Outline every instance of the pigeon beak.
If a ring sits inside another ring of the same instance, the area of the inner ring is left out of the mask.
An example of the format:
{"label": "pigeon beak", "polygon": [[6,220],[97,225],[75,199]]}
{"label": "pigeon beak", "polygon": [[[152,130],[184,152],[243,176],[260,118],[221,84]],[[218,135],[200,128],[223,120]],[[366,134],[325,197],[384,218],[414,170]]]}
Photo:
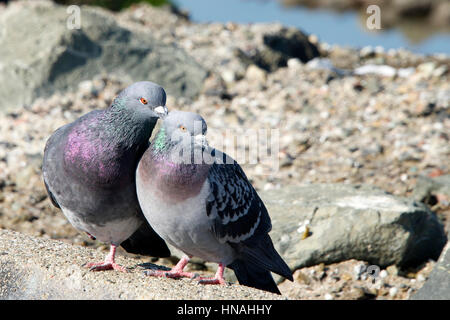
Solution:
{"label": "pigeon beak", "polygon": [[160,118],[164,118],[168,114],[168,110],[166,106],[159,106],[154,109],[154,110],[156,113]]}

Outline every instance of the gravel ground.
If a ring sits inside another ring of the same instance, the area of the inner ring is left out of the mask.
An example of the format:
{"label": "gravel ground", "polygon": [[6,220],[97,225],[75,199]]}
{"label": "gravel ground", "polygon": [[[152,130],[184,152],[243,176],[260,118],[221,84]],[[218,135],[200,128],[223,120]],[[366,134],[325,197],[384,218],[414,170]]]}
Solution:
{"label": "gravel ground", "polygon": [[320,264],[320,265],[299,269],[294,272],[294,282],[285,281],[280,286],[280,291],[286,296],[293,299],[348,300],[356,300],[373,299],[386,300],[407,299],[421,287],[428,277],[435,263],[434,261],[430,261],[414,269],[400,271],[397,267],[393,266],[381,270],[364,262],[355,260],[349,260],[344,262],[328,265]]}
{"label": "gravel ground", "polygon": [[[236,136],[243,129],[276,129],[279,133],[279,167],[274,167],[269,163],[243,164],[244,169],[258,191],[276,189],[284,185],[310,182],[361,183],[376,185],[396,195],[410,196],[419,175],[435,176],[449,173],[450,89],[448,57],[423,57],[401,50],[384,51],[380,49],[365,48],[358,50],[330,46],[318,42],[323,57],[329,58],[335,67],[346,69],[344,74],[338,70],[318,69],[312,64],[304,64],[292,58],[287,66],[270,73],[255,66],[243,63],[236,52],[249,52],[261,45],[261,34],[278,30],[280,25],[195,24],[178,15],[144,6],[138,6],[118,14],[119,21],[128,27],[143,30],[151,27],[153,36],[183,48],[211,71],[202,95],[193,101],[171,96],[169,91],[168,108],[199,112],[208,121],[210,145],[231,144],[230,137],[225,134],[227,129]],[[0,227],[46,238],[57,239],[85,246],[94,246],[102,250],[108,247],[89,240],[86,236],[77,232],[47,198],[40,172],[45,141],[54,130],[89,111],[107,107],[115,96],[127,84],[106,75],[82,83],[70,92],[36,100],[33,104],[0,117]],[[404,272],[387,277],[375,292],[370,281],[356,282],[347,276],[337,281],[328,274],[336,266],[327,266],[325,281],[311,280],[309,286],[315,290],[310,296],[304,292],[303,274],[324,266],[317,266],[297,271],[296,284],[281,284],[282,291],[290,298],[371,298],[407,299],[410,293],[420,287],[430,268],[431,262],[408,275]],[[407,76],[355,75],[349,71],[366,64],[387,64],[395,68],[406,68]],[[450,210],[448,203],[435,209],[444,222],[450,220]],[[348,261],[338,265],[343,271],[360,262]],[[231,156],[237,154],[232,150],[226,149]],[[342,286],[341,291],[334,292],[336,286]],[[245,149],[245,145],[238,145],[238,150]]]}

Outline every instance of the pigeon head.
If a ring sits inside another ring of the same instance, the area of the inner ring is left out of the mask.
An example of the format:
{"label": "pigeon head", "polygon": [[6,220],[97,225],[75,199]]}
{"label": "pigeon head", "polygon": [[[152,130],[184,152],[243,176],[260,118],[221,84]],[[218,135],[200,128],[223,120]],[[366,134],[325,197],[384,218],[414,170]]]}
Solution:
{"label": "pigeon head", "polygon": [[194,137],[198,136],[205,135],[207,130],[207,126],[205,120],[198,114],[191,112],[177,111],[173,111],[168,114],[163,123],[163,127],[167,136],[174,138],[178,136],[188,137]]}
{"label": "pigeon head", "polygon": [[156,152],[161,152],[172,153],[172,155],[184,155],[189,157],[196,150],[201,152],[208,147],[207,141],[205,135],[207,131],[207,126],[205,120],[198,114],[190,112],[176,111],[172,111],[165,117],[161,128],[153,142],[153,147]]}
{"label": "pigeon head", "polygon": [[130,110],[143,117],[148,117],[161,118],[166,116],[168,111],[166,105],[166,94],[164,89],[159,85],[149,81],[140,81],[142,82],[137,82],[129,86],[119,93],[117,97],[114,101],[113,106],[124,108]]}

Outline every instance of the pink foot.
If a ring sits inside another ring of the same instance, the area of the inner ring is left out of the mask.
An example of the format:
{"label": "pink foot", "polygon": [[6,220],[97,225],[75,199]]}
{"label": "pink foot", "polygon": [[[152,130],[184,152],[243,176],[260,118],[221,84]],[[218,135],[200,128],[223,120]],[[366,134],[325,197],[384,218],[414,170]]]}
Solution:
{"label": "pink foot", "polygon": [[226,282],[223,277],[224,269],[224,265],[220,263],[215,276],[216,277],[212,278],[202,277],[198,278],[199,282],[197,283],[207,285],[205,284],[222,285],[226,285]]}
{"label": "pink foot", "polygon": [[198,277],[198,274],[194,273],[186,272],[182,271],[187,264],[189,260],[189,256],[184,256],[177,264],[177,265],[170,270],[169,271],[161,270],[148,270],[144,272],[147,276],[165,277],[168,278],[179,278],[184,277],[193,279]]}
{"label": "pink foot", "polygon": [[115,262],[115,258],[116,246],[112,244],[111,245],[110,252],[106,258],[104,262],[96,263],[88,263],[84,265],[89,268],[90,271],[99,271],[110,270],[114,270],[122,272],[129,272],[124,267],[116,263]]}

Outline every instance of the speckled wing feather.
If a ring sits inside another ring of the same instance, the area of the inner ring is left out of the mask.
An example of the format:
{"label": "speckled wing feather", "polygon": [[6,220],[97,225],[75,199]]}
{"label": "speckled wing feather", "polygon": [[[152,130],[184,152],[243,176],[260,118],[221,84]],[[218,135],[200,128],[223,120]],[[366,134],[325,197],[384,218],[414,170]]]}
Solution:
{"label": "speckled wing feather", "polygon": [[[210,185],[210,193],[206,201],[206,213],[213,220],[212,231],[221,242],[227,243],[236,249],[242,259],[252,263],[262,268],[279,274],[292,281],[292,274],[289,268],[276,251],[269,235],[272,225],[267,209],[246,176],[239,164],[235,160],[226,162],[224,158],[231,159],[224,153],[221,161],[214,163],[211,167],[208,178]],[[216,156],[217,160],[221,156]]]}
{"label": "speckled wing feather", "polygon": [[217,237],[223,242],[228,242],[236,244],[243,242],[250,242],[259,236],[268,233],[271,229],[271,224],[269,216],[265,207],[253,187],[248,180],[240,165],[234,161],[232,164],[220,164],[214,163],[211,168],[208,178],[210,183],[211,192],[207,200],[207,215],[214,219],[214,224],[213,229]]}

